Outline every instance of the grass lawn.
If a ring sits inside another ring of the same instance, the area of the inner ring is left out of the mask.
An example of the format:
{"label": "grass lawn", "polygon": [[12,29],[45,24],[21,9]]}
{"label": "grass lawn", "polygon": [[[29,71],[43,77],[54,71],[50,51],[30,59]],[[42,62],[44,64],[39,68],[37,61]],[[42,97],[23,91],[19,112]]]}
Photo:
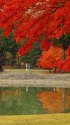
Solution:
{"label": "grass lawn", "polygon": [[[4,69],[4,72],[22,72],[26,73],[24,72],[29,73],[40,73],[44,74],[48,73],[49,75],[49,70],[45,69],[47,70],[43,69],[30,69],[26,71],[26,69]],[[52,73],[54,73],[53,70],[52,71],[51,69]]]}
{"label": "grass lawn", "polygon": [[0,116],[0,125],[70,125],[70,114],[48,114],[46,115],[27,115],[13,116]]}
{"label": "grass lawn", "polygon": [[[4,71],[11,71],[9,72],[14,71],[23,72],[27,72],[26,69],[4,69]],[[36,72],[39,71],[37,72],[42,72],[47,71],[49,70],[39,69],[30,69],[27,71],[32,72],[34,72],[32,71]]]}

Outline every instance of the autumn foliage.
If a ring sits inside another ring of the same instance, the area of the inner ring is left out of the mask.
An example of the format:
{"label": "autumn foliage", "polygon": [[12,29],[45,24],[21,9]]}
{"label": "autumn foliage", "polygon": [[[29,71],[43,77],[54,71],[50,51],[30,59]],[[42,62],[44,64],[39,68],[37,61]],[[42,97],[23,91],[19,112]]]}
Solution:
{"label": "autumn foliage", "polygon": [[[16,41],[16,43],[21,42],[24,38],[25,42],[26,43],[23,43],[19,49],[18,54],[22,54],[23,56],[33,47],[34,43],[39,41],[41,36],[43,36],[43,38],[40,47],[45,51],[47,51],[49,49],[53,42],[54,38],[60,39],[58,38],[61,38],[59,37],[68,33],[70,33],[70,0],[0,0],[0,28],[4,28],[3,37],[8,37],[11,32],[13,32],[13,39],[17,40]],[[56,64],[57,59],[54,59],[53,55],[49,55],[48,53],[47,62],[48,62],[47,64],[45,64],[45,61],[44,59],[43,65],[44,63],[46,68],[47,66],[48,68],[48,64],[52,67],[57,66],[57,62]],[[62,66],[61,65],[65,66],[62,68],[67,71],[70,71],[70,65],[69,67],[70,61],[70,59],[68,55],[66,59],[66,60],[60,64],[59,68],[58,70],[60,71]],[[44,53],[44,58],[46,54]],[[49,62],[48,61],[50,58],[50,61]],[[51,64],[52,62],[52,66]]]}
{"label": "autumn foliage", "polygon": [[37,64],[36,65],[41,67],[44,68],[50,68],[51,69],[57,67],[61,61],[62,56],[62,52],[61,48],[56,47],[52,47],[52,45],[48,51],[43,51],[43,52],[39,59],[38,60]]}
{"label": "autumn foliage", "polygon": [[23,40],[21,39],[27,39],[27,40],[20,48],[18,53],[24,55],[33,47],[33,43],[38,41],[39,40],[41,35],[44,35],[44,37],[41,43],[41,47],[45,49],[47,44],[47,48],[49,46],[48,39],[51,39],[52,42],[53,38],[58,38],[62,35],[70,32],[70,10],[69,12],[70,6],[70,0],[24,0],[0,0],[0,28],[4,28],[4,31],[3,36],[6,37],[10,34],[13,29],[14,33],[14,40],[15,38],[17,43],[21,41]]}
{"label": "autumn foliage", "polygon": [[56,67],[57,68],[57,72],[59,72],[63,70],[63,71],[70,72],[70,45],[69,48],[67,50],[65,56],[66,54],[66,58],[63,62],[62,59],[62,49],[57,47],[52,47],[52,45],[48,51],[43,51],[41,56],[40,57],[37,61],[38,61],[36,64],[36,65],[46,69],[47,68],[52,69]]}

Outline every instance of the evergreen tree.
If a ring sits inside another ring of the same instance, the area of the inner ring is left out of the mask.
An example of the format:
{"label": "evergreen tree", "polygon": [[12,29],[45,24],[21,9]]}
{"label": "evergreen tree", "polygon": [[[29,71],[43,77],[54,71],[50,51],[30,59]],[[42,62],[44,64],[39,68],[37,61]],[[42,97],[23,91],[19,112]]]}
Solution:
{"label": "evergreen tree", "polygon": [[34,45],[32,49],[25,55],[22,57],[21,56],[21,60],[22,60],[26,63],[30,63],[31,67],[36,67],[36,65],[35,65],[37,60],[41,54],[42,53],[42,49],[40,47],[40,42],[36,42],[38,43],[34,43]]}

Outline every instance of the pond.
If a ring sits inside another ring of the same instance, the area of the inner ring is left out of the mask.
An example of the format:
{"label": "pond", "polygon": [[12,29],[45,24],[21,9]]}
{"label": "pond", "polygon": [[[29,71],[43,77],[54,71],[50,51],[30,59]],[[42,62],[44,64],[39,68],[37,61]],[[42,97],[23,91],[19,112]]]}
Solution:
{"label": "pond", "polygon": [[44,88],[40,87],[28,87],[30,88],[26,87],[0,87],[0,115],[23,115],[38,114],[42,114],[59,113],[69,113],[70,111],[70,88],[50,88],[42,87]]}

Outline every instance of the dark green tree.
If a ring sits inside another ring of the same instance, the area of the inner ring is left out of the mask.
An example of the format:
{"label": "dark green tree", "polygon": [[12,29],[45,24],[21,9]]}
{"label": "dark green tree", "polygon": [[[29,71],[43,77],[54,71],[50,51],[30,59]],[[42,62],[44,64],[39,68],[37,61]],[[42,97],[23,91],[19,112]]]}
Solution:
{"label": "dark green tree", "polygon": [[57,46],[62,48],[62,59],[64,62],[65,58],[65,52],[70,44],[70,33],[67,34],[59,37],[61,38],[57,39],[55,38],[53,42],[53,46]]}
{"label": "dark green tree", "polygon": [[42,49],[40,47],[40,42],[36,42],[35,44],[34,42],[34,45],[32,49],[23,57],[21,57],[21,60],[23,60],[25,64],[26,63],[30,63],[31,67],[36,67],[36,65],[35,65],[37,60],[41,54],[42,53]]}
{"label": "dark green tree", "polygon": [[11,65],[15,65],[14,64],[16,58],[16,54],[20,45],[18,44],[16,44],[15,40],[12,39],[13,37],[11,32],[11,35],[6,38],[2,37],[2,28],[0,31],[0,50],[2,50],[5,55],[6,52],[10,52],[12,55],[12,60]]}

